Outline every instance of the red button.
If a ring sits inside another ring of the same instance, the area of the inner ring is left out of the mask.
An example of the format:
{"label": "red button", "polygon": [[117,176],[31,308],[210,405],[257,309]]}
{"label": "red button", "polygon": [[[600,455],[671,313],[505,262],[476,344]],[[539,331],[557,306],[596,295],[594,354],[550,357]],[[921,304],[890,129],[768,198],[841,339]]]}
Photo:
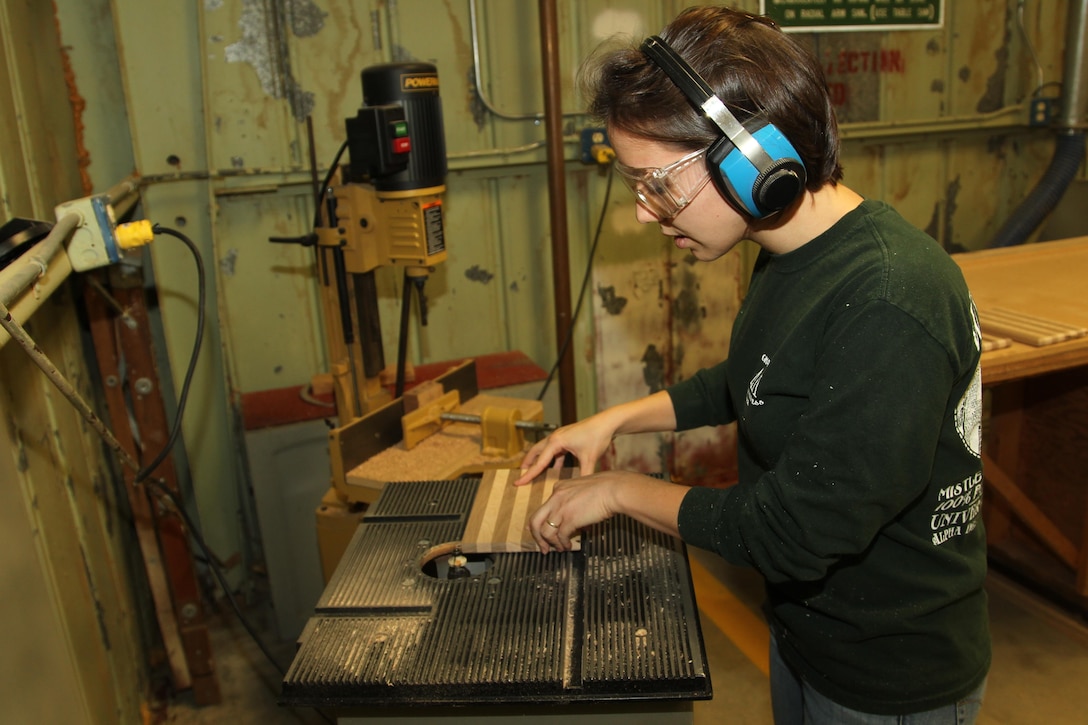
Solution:
{"label": "red button", "polygon": [[400,154],[401,153],[407,153],[411,151],[411,142],[409,137],[400,138],[394,139],[392,148],[394,153]]}

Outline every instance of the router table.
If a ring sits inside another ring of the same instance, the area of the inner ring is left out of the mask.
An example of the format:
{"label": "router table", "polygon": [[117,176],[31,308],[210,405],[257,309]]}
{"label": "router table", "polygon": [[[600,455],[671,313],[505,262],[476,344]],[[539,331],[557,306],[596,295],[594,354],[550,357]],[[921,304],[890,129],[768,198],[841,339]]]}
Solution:
{"label": "router table", "polygon": [[389,482],[362,520],[300,639],[300,646],[282,684],[281,704],[320,708],[345,723],[407,722],[554,721],[685,723],[692,723],[692,701],[711,698],[712,689],[684,543],[620,515],[589,528],[582,533],[581,550],[543,555],[533,550],[461,555],[454,567],[445,552],[464,535],[482,479],[469,477],[452,480]]}

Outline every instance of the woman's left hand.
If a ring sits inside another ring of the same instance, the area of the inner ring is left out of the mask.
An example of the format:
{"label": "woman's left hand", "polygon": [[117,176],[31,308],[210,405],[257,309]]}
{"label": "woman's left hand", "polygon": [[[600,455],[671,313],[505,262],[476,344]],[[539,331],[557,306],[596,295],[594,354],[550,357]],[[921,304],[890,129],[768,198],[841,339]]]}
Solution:
{"label": "woman's left hand", "polygon": [[582,477],[564,480],[557,483],[550,498],[530,517],[527,527],[543,553],[553,551],[567,551],[571,549],[571,538],[579,533],[582,528],[609,518],[615,513],[613,491],[617,472],[605,471]]}
{"label": "woman's left hand", "polygon": [[598,472],[590,475],[564,480],[557,483],[550,498],[530,516],[527,526],[542,553],[570,550],[572,537],[589,525],[602,521],[616,514],[627,514],[657,529],[675,534],[677,513],[685,488],[633,472],[619,470]]}

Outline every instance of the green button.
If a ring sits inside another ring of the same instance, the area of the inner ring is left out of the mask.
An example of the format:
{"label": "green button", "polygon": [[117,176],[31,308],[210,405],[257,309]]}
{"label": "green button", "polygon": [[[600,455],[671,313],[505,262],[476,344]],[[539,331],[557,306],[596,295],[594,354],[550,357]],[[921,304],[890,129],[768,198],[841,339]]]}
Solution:
{"label": "green button", "polygon": [[406,121],[399,121],[393,123],[394,137],[402,137],[408,135],[408,129]]}

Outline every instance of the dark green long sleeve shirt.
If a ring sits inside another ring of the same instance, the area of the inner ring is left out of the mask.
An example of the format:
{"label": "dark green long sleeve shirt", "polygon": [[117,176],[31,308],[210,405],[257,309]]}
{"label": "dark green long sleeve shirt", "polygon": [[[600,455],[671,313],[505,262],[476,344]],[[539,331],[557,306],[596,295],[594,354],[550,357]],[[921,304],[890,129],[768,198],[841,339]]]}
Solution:
{"label": "dark green long sleeve shirt", "polygon": [[733,330],[728,360],[670,388],[679,430],[737,421],[739,484],[727,489],[693,487],[682,503],[678,522],[682,537],[691,544],[718,552],[731,563],[756,567],[767,580],[767,616],[784,659],[816,689],[844,706],[881,715],[920,712],[959,700],[980,684],[989,668],[990,651],[984,582],[986,557],[981,508],[980,424],[981,420],[980,333],[973,304],[959,268],[935,242],[881,202],[865,201],[827,232],[787,255],[761,254]]}

